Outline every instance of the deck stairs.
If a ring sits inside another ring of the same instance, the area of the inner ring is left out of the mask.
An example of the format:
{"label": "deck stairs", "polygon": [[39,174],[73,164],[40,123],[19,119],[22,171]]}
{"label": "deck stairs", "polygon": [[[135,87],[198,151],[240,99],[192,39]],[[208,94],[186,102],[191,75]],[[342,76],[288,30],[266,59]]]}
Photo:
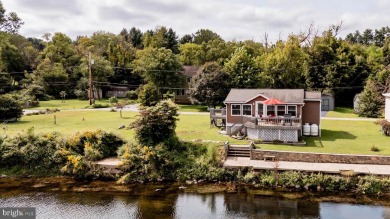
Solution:
{"label": "deck stairs", "polygon": [[228,156],[231,157],[250,157],[250,147],[247,145],[229,145],[228,152]]}

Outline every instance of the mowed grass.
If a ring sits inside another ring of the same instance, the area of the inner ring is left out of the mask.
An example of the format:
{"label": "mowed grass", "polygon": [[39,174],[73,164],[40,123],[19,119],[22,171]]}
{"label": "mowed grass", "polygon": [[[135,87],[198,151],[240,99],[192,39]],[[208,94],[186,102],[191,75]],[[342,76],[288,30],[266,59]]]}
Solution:
{"label": "mowed grass", "polygon": [[[43,101],[39,101],[40,105],[39,107],[29,108],[32,109],[40,109],[53,108],[57,108],[61,110],[66,109],[80,109],[87,108],[91,105],[89,105],[89,100],[84,100],[72,99],[66,100],[63,103],[61,99],[55,99],[57,100]],[[110,100],[106,99],[101,99],[103,100],[96,100],[95,103],[102,104],[108,104]]]}
{"label": "mowed grass", "polygon": [[343,107],[336,107],[334,111],[328,111],[328,114],[327,112],[326,117],[339,118],[359,118],[359,116],[354,112],[353,108]]}
{"label": "mowed grass", "polygon": [[[390,138],[383,135],[380,131],[380,126],[371,121],[350,121],[328,120],[321,120],[322,130],[321,129],[322,137],[307,137],[303,140],[307,141],[307,146],[296,146],[274,145],[268,145],[264,144],[258,145],[263,149],[308,152],[328,153],[351,154],[361,154],[384,155],[390,155]],[[371,151],[372,146],[378,147],[380,151],[376,152]]]}
{"label": "mowed grass", "polygon": [[[380,126],[376,125],[370,121],[352,121],[322,120],[322,137],[313,137],[305,138],[307,146],[297,146],[275,145],[263,144],[257,145],[264,149],[309,152],[353,154],[365,154],[390,155],[390,138],[385,136],[379,131]],[[44,133],[55,131],[59,132],[66,136],[74,133],[78,131],[101,129],[117,134],[128,141],[134,141],[134,130],[118,129],[119,126],[124,125],[128,126],[136,117],[139,114],[135,112],[122,111],[123,118],[120,118],[119,112],[114,112],[90,110],[65,110],[54,114],[27,116],[23,116],[19,122],[6,124],[6,129],[5,133],[9,135],[14,135],[23,130],[34,127],[35,131]],[[180,114],[176,131],[179,138],[190,141],[195,140],[228,141],[233,144],[248,144],[248,140],[237,140],[217,133],[219,129],[210,126],[208,115],[196,115]],[[377,147],[381,150],[377,152],[371,151],[372,145]],[[56,120],[57,124],[54,124],[54,115],[56,115]],[[5,132],[0,128],[0,132]]]}

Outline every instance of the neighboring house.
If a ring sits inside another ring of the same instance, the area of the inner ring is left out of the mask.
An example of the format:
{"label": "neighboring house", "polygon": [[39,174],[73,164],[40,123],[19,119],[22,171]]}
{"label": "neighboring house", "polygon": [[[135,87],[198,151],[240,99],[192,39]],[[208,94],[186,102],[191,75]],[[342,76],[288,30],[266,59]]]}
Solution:
{"label": "neighboring house", "polygon": [[324,111],[333,111],[335,106],[335,104],[334,97],[332,95],[326,94],[322,94],[321,97],[321,110]]}
{"label": "neighboring house", "polygon": [[385,97],[385,119],[390,122],[390,93],[386,93],[382,95]]}
{"label": "neighboring house", "polygon": [[186,82],[185,82],[184,86],[175,89],[175,103],[188,104],[192,103],[191,102],[189,98],[189,91],[188,93],[189,84],[191,81],[193,76],[195,76],[197,72],[200,67],[198,66],[186,66],[182,67],[184,68],[183,74],[186,78]]}
{"label": "neighboring house", "polygon": [[130,89],[126,86],[108,86],[106,89],[105,96],[106,98],[115,97],[113,96],[121,98],[126,97],[126,94],[129,90]]}
{"label": "neighboring house", "polygon": [[358,107],[360,99],[360,97],[362,93],[359,93],[355,95],[353,101],[353,108],[356,113],[358,112]]}
{"label": "neighboring house", "polygon": [[297,142],[302,133],[303,128],[303,135],[311,135],[320,136],[321,96],[321,92],[309,92],[302,89],[232,89],[228,95],[224,102],[226,106],[226,133],[232,135],[239,132],[244,132],[252,139],[260,139],[266,141],[273,141],[277,140],[285,142]]}

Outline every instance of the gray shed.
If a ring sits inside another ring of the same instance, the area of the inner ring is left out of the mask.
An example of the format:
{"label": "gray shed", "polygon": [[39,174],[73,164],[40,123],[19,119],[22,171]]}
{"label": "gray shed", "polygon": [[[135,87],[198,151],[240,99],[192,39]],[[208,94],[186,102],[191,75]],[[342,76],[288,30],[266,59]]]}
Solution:
{"label": "gray shed", "polygon": [[321,111],[333,111],[335,106],[334,99],[335,98],[331,95],[327,94],[322,94],[321,97]]}
{"label": "gray shed", "polygon": [[353,107],[355,112],[358,112],[358,107],[360,99],[360,97],[362,93],[359,93],[355,95],[353,101]]}

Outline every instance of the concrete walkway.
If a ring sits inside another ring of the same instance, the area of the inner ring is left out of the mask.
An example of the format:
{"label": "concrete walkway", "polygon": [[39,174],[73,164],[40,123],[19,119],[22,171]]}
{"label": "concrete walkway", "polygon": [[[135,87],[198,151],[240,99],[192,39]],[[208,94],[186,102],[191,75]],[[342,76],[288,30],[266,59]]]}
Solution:
{"label": "concrete walkway", "polygon": [[291,170],[312,172],[335,173],[340,173],[340,171],[345,171],[352,170],[355,174],[360,174],[387,175],[390,176],[390,165],[378,165],[354,164],[332,163],[321,163],[299,162],[292,162],[280,161],[276,162],[272,161],[254,160],[250,160],[250,158],[244,157],[228,157],[224,164],[224,168],[231,168],[246,167],[250,166],[257,170],[272,170],[276,168],[279,170]]}

